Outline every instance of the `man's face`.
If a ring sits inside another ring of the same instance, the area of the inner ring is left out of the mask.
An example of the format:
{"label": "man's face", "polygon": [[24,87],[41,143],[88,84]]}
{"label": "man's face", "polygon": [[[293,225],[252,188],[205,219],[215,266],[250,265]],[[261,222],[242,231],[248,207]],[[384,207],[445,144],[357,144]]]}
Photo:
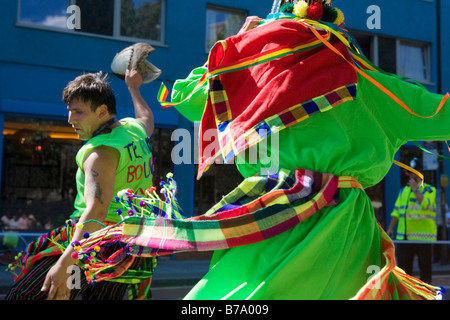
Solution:
{"label": "man's face", "polygon": [[421,178],[416,174],[412,172],[411,172],[406,173],[408,174],[409,179],[411,179],[417,182],[421,180]]}
{"label": "man's face", "polygon": [[79,98],[74,98],[67,107],[69,111],[68,119],[68,123],[72,125],[80,139],[83,140],[88,140],[92,137],[94,132],[101,126],[100,106],[96,111],[92,111],[90,105],[85,103]]}

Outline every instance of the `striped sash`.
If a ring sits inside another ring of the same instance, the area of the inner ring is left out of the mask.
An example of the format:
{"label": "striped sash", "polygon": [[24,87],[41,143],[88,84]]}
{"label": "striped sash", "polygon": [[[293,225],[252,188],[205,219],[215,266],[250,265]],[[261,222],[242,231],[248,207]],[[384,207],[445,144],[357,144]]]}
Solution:
{"label": "striped sash", "polygon": [[[317,212],[321,209],[336,204],[339,188],[362,188],[355,178],[346,176],[338,177],[325,173],[319,173],[301,169],[293,171],[283,170],[273,175],[247,178],[235,189],[227,195],[204,215],[185,219],[176,219],[147,215],[128,217],[114,229],[105,229],[94,234],[82,244],[83,252],[88,254],[98,243],[110,244],[108,239],[126,244],[132,255],[143,256],[158,256],[187,251],[207,251],[225,249],[255,243],[275,236],[292,228]],[[153,201],[153,206],[158,207],[157,202]]]}

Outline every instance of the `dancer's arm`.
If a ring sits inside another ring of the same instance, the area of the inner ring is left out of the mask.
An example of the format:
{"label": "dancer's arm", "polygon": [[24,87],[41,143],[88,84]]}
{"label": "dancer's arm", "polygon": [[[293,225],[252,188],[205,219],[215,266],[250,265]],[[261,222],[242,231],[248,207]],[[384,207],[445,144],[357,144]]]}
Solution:
{"label": "dancer's arm", "polygon": [[[102,226],[95,222],[85,223],[90,220],[104,221],[107,215],[108,209],[114,194],[115,174],[119,158],[117,150],[107,147],[98,147],[87,156],[83,164],[83,168],[85,173],[85,192],[84,197],[86,205],[86,209],[80,217],[79,222],[84,224],[83,229],[75,228],[72,241],[76,240],[81,241],[85,233],[92,233],[100,229]],[[70,245],[47,274],[41,291],[49,291],[48,300],[66,300],[70,298],[71,289],[67,283],[69,275],[68,268],[78,261],[71,256],[75,249]]]}
{"label": "dancer's arm", "polygon": [[148,136],[150,137],[154,130],[154,118],[152,110],[143,98],[140,92],[140,88],[143,82],[142,77],[137,70],[131,70],[133,71],[126,70],[125,81],[127,85],[129,91],[134,105],[135,117],[144,127]]}

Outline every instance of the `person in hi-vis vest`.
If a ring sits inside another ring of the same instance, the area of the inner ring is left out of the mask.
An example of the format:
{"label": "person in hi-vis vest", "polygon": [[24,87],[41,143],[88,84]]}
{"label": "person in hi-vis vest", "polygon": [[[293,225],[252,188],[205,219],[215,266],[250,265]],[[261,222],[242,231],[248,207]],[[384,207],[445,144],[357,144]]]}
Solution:
{"label": "person in hi-vis vest", "polygon": [[[397,249],[397,260],[399,267],[403,269],[406,273],[411,274],[413,266],[414,256],[417,255],[419,264],[420,274],[420,278],[425,282],[431,283],[432,255],[432,248],[431,244],[425,243],[417,243],[417,241],[436,241],[437,237],[437,228],[435,220],[436,216],[436,188],[426,183],[421,184],[421,178],[416,174],[408,171],[409,179],[406,186],[401,189],[398,196],[391,214],[391,222],[387,231],[388,235],[392,237],[394,228],[397,224],[396,240],[402,240],[409,241],[409,243],[399,243]],[[410,163],[411,167],[419,171],[422,170],[421,163],[417,158],[413,158]]]}

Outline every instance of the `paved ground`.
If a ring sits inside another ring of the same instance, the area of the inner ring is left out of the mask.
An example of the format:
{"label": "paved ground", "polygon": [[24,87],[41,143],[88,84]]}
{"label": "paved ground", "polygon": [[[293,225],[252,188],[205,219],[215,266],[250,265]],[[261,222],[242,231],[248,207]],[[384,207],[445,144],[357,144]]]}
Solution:
{"label": "paved ground", "polygon": [[[153,278],[152,289],[153,298],[156,300],[182,299],[190,290],[203,276],[207,271],[209,267],[209,259],[179,260],[168,257],[164,257],[159,259],[158,265]],[[433,276],[432,285],[441,286],[446,288],[448,292],[444,295],[444,299],[450,300],[450,264],[443,265],[439,263],[433,263]],[[0,265],[0,300],[2,299],[13,281],[11,275],[4,271],[5,267]],[[413,275],[418,276],[418,271],[416,267]]]}
{"label": "paved ground", "polygon": [[[180,299],[186,295],[189,291],[204,275],[208,271],[209,265],[209,259],[183,260],[176,260],[170,257],[164,257],[159,259],[158,264],[152,282],[152,294],[155,300]],[[13,276],[9,273],[5,271],[6,267],[5,265],[0,265],[0,299],[1,301],[13,283]]]}

